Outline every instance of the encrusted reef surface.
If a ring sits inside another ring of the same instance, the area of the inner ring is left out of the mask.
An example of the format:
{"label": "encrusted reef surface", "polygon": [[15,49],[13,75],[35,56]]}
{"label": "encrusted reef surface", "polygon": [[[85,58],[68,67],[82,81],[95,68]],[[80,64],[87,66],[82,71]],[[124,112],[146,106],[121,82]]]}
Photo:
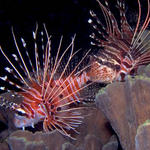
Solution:
{"label": "encrusted reef surface", "polygon": [[96,97],[96,106],[88,107],[84,110],[85,118],[78,130],[80,134],[76,136],[76,140],[72,140],[65,137],[56,131],[49,133],[45,133],[41,131],[32,132],[27,130],[24,131],[16,129],[13,126],[12,121],[8,121],[9,119],[8,117],[12,118],[12,116],[6,113],[1,113],[0,117],[0,121],[4,123],[0,124],[0,125],[4,124],[8,125],[0,131],[0,150],[34,150],[32,149],[41,150],[149,150],[150,148],[150,84],[150,66],[147,66],[144,70],[142,67],[139,71],[138,75],[134,78],[129,77],[125,82],[116,82],[108,85],[104,88],[99,91]]}
{"label": "encrusted reef surface", "polygon": [[150,66],[147,66],[145,69],[141,68],[139,72],[139,75],[134,78],[135,79],[129,78],[126,82],[118,83],[114,83],[109,85],[104,89],[100,90],[97,96],[96,101],[97,106],[104,114],[109,121],[111,125],[118,137],[121,145],[122,145],[123,150],[141,150],[150,149],[150,143],[149,145],[150,137],[150,123],[149,125],[150,114]]}
{"label": "encrusted reef surface", "polygon": [[143,150],[141,149],[145,150],[148,150],[150,147],[150,141],[149,143],[150,139],[150,120],[148,120],[140,126],[138,128],[137,133],[135,139],[135,144],[136,150]]}

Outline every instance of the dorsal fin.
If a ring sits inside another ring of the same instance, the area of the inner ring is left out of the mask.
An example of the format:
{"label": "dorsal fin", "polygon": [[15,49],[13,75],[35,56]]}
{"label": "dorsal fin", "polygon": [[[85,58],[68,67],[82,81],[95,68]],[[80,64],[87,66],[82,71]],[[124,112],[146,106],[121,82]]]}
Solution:
{"label": "dorsal fin", "polygon": [[120,20],[121,32],[123,37],[121,38],[125,39],[129,39],[126,41],[131,41],[133,36],[133,31],[129,24],[128,23],[125,12],[125,1],[123,0],[117,0],[117,6],[120,12]]}
{"label": "dorsal fin", "polygon": [[[127,49],[128,45],[126,47],[126,43],[128,44],[131,43],[127,40],[132,39],[130,38],[123,39],[124,35],[122,34],[125,34],[120,31],[122,30],[119,30],[118,24],[114,16],[111,12],[109,8],[108,1],[105,1],[106,6],[105,6],[98,0],[97,1],[104,15],[106,24],[106,27],[104,27],[105,25],[101,23],[96,15],[93,11],[90,11],[91,16],[92,16],[93,20],[92,19],[89,20],[89,22],[93,27],[103,38],[98,37],[95,33],[91,33],[93,34],[89,37],[93,38],[93,40],[97,42],[93,43],[95,45],[100,47],[104,47],[104,52],[105,51],[107,51],[107,47],[106,49],[105,47],[109,46],[115,48],[115,47],[119,47],[119,48],[126,52],[130,49]],[[118,8],[121,9],[123,7],[122,5]],[[98,29],[98,24],[102,29],[102,31],[99,27]],[[116,49],[116,53],[118,53],[118,49]],[[95,21],[96,19],[97,26],[95,23],[94,19]],[[124,45],[124,41],[127,41],[125,44]],[[125,23],[123,23],[122,26],[123,27]],[[124,22],[126,22],[125,20]],[[113,46],[114,44],[114,47]]]}

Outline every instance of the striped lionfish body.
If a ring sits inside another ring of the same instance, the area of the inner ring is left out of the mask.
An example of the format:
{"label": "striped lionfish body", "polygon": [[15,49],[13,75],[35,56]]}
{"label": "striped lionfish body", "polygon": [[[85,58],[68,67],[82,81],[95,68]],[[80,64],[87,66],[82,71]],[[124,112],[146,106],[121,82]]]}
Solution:
{"label": "striped lionfish body", "polygon": [[105,2],[105,6],[98,0],[97,1],[103,13],[105,20],[106,25],[104,25],[93,11],[89,11],[92,17],[93,18],[88,21],[96,31],[96,33],[92,33],[90,36],[93,40],[91,44],[99,47],[100,49],[97,54],[93,55],[91,62],[91,68],[88,74],[91,78],[91,80],[101,82],[105,82],[109,83],[116,80],[119,81],[123,81],[127,75],[133,75],[137,71],[138,67],[142,65],[146,65],[150,63],[150,41],[149,43],[150,35],[150,31],[146,30],[150,22],[150,4],[149,0],[147,0],[148,5],[147,8],[147,14],[143,23],[140,26],[141,20],[141,7],[140,0],[136,0],[138,1],[139,10],[137,23],[135,29],[132,29],[128,23],[125,14],[125,4],[124,0],[117,0],[117,7],[120,12],[120,23],[118,24],[115,17],[110,10],[108,0],[104,0]]}
{"label": "striped lionfish body", "polygon": [[[84,69],[77,71],[82,62],[88,53],[84,56],[80,62],[74,67],[73,71],[68,73],[67,70],[71,61],[78,52],[79,51],[73,52],[74,48],[74,41],[75,37],[73,38],[71,43],[65,50],[61,56],[60,53],[62,38],[61,38],[57,53],[54,59],[51,55],[51,42],[50,37],[47,32],[46,27],[45,29],[47,37],[47,42],[46,46],[42,46],[41,50],[43,54],[42,56],[38,53],[39,51],[38,46],[35,41],[35,67],[29,56],[28,50],[26,50],[26,55],[28,59],[29,64],[32,69],[32,74],[27,66],[17,43],[16,38],[13,31],[13,36],[18,53],[19,57],[13,54],[14,59],[19,65],[20,69],[24,72],[26,77],[23,76],[22,73],[12,62],[1,48],[1,51],[13,69],[6,67],[5,70],[15,78],[21,82],[21,85],[9,80],[7,76],[1,77],[3,81],[8,83],[18,89],[19,91],[14,94],[18,96],[21,96],[23,100],[20,104],[11,103],[10,107],[15,113],[15,117],[14,122],[15,126],[19,128],[23,128],[31,126],[34,127],[35,124],[43,120],[43,129],[47,132],[55,129],[67,136],[73,138],[70,134],[70,131],[74,131],[77,132],[76,129],[82,121],[83,117],[80,111],[81,107],[77,107],[77,103],[82,102],[83,98],[81,98],[80,91],[86,87],[88,87],[86,83],[89,79]],[[69,57],[66,64],[62,67],[61,65],[66,54],[69,50]],[[21,40],[25,49],[26,49],[27,45],[22,37]],[[37,28],[33,35],[34,40],[36,40],[37,32]],[[1,87],[1,89],[9,91],[5,87]],[[40,63],[40,55],[43,61]],[[57,73],[61,71],[61,74]],[[40,33],[43,35],[43,32]]]}

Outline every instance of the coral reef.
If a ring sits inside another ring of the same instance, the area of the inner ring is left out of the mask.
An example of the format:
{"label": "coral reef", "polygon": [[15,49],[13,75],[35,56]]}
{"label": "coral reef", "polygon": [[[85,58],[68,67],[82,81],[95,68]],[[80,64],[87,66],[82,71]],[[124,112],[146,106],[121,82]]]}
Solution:
{"label": "coral reef", "polygon": [[[149,68],[150,66],[147,66],[143,71],[143,67],[139,72],[139,75],[137,76],[133,79],[129,77],[129,78],[126,82],[118,83],[114,83],[109,85],[104,89],[100,90],[96,100],[97,107],[101,110],[102,110],[106,117],[109,121],[112,127],[118,136],[121,144],[124,150],[137,150],[150,149],[146,147],[148,139],[149,139],[149,132],[144,131],[149,129],[144,126],[142,129],[139,129],[139,126],[149,119],[150,115],[150,80],[149,76],[148,76],[150,72]],[[137,131],[139,130],[143,130],[141,132]]]}
{"label": "coral reef", "polygon": [[136,150],[146,150],[150,149],[150,141],[149,143],[150,139],[150,122],[148,119],[145,123],[138,127],[137,132],[135,139],[135,144]]}
{"label": "coral reef", "polygon": [[117,139],[115,135],[113,135],[110,139],[108,143],[103,146],[102,150],[117,150],[118,148],[118,143]]}

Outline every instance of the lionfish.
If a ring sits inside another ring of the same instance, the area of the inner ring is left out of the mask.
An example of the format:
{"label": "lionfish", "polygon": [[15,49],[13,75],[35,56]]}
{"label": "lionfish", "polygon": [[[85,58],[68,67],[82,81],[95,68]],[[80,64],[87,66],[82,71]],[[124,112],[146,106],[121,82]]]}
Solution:
{"label": "lionfish", "polygon": [[[8,57],[2,48],[0,46],[0,50],[11,66],[5,68],[8,74],[12,76],[12,79],[10,80],[7,75],[0,77],[0,79],[18,89],[13,92],[12,96],[18,96],[22,97],[22,102],[18,104],[14,102],[8,102],[5,98],[1,98],[0,106],[5,106],[15,112],[14,123],[17,128],[22,128],[23,130],[27,127],[32,127],[39,122],[43,121],[43,127],[44,131],[48,132],[55,129],[64,135],[74,139],[74,138],[71,134],[71,132],[79,133],[76,129],[82,122],[83,117],[80,110],[82,107],[77,105],[82,102],[84,98],[81,96],[80,91],[92,83],[86,83],[90,80],[84,68],[79,69],[83,61],[88,54],[89,50],[87,52],[70,72],[69,69],[71,62],[76,55],[80,50],[80,49],[74,52],[74,44],[75,36],[73,37],[71,42],[61,55],[60,53],[62,42],[63,37],[61,37],[57,52],[55,57],[52,57],[51,46],[51,38],[48,33],[44,24],[45,30],[40,32],[41,38],[45,32],[47,39],[46,45],[42,45],[40,50],[38,48],[38,44],[36,40],[38,32],[36,27],[36,29],[33,33],[33,37],[35,42],[34,47],[34,64],[26,44],[25,40],[21,37],[21,41],[25,51],[26,58],[25,60],[23,56],[15,36],[14,32],[12,30],[13,37],[18,54],[19,55],[13,54],[14,60]],[[0,90],[5,90],[9,92],[9,88],[0,86]],[[64,58],[67,58],[67,62],[64,65]],[[70,55],[67,57],[67,53]],[[32,71],[29,70],[31,67]],[[16,80],[20,83],[15,82]],[[43,38],[40,39],[43,41]],[[27,60],[27,62],[24,61]]]}
{"label": "lionfish", "polygon": [[117,7],[120,13],[120,22],[118,23],[115,17],[110,10],[108,0],[104,0],[105,5],[98,0],[97,1],[102,11],[105,21],[105,23],[102,22],[93,11],[90,11],[91,18],[88,21],[96,32],[91,34],[90,36],[92,40],[91,44],[97,46],[99,49],[99,51],[91,57],[91,66],[90,70],[88,74],[93,81],[110,83],[114,81],[124,81],[128,75],[134,75],[137,73],[137,69],[142,65],[146,65],[150,63],[150,43],[149,41],[150,37],[150,33],[147,29],[150,22],[150,4],[149,0],[147,0],[148,5],[147,6],[147,14],[143,23],[142,22],[141,16],[142,12],[140,0],[138,0],[138,17],[135,29],[131,28],[127,21],[125,14],[125,4],[124,0],[117,0]]}

